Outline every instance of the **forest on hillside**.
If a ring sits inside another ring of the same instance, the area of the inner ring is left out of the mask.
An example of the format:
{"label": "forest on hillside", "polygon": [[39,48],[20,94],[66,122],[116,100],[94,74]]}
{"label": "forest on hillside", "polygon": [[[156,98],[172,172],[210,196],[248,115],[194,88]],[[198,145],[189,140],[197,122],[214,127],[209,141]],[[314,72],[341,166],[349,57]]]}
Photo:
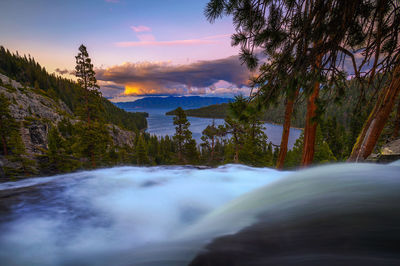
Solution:
{"label": "forest on hillside", "polygon": [[[23,55],[19,55],[18,52],[14,54],[2,46],[0,46],[0,72],[12,79],[17,81],[26,86],[33,88],[37,93],[42,94],[56,100],[61,100],[69,107],[72,112],[77,113],[82,100],[81,96],[84,92],[80,86],[74,81],[51,74],[30,56]],[[101,116],[108,122],[129,130],[143,130],[148,126],[144,114],[127,112],[117,107],[105,98],[101,98],[101,104],[103,107],[101,111]]]}

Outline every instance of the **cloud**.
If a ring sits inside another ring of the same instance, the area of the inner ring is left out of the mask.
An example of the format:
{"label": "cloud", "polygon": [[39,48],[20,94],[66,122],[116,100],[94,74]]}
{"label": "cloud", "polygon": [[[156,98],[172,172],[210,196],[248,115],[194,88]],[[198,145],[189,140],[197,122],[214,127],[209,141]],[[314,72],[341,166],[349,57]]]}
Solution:
{"label": "cloud", "polygon": [[183,40],[163,41],[149,41],[129,42],[120,42],[116,43],[116,46],[121,47],[132,47],[151,46],[168,46],[189,45],[194,45],[205,44],[216,43],[216,41],[209,40],[193,39],[189,39],[187,40]]}
{"label": "cloud", "polygon": [[152,34],[137,34],[139,41],[118,42],[114,44],[118,47],[133,47],[156,46],[176,46],[199,45],[216,43],[220,42],[217,40],[231,36],[228,34],[217,35],[202,37],[204,38],[194,39],[173,40],[169,41],[157,41]]}
{"label": "cloud", "polygon": [[105,2],[110,3],[118,3],[121,1],[119,0],[105,0]]}
{"label": "cloud", "polygon": [[[110,67],[105,69],[96,69],[97,79],[102,82],[108,82],[113,85],[122,88],[118,91],[120,95],[133,95],[137,96],[150,95],[178,95],[229,94],[236,93],[247,86],[250,73],[245,66],[241,65],[238,56],[231,56],[226,58],[207,61],[199,61],[191,64],[183,65],[173,65],[169,62],[157,62],[127,63]],[[111,86],[107,89],[111,92]]]}
{"label": "cloud", "polygon": [[143,32],[150,32],[151,30],[151,28],[146,26],[140,25],[138,26],[131,26],[131,28],[134,32],[138,33]]}

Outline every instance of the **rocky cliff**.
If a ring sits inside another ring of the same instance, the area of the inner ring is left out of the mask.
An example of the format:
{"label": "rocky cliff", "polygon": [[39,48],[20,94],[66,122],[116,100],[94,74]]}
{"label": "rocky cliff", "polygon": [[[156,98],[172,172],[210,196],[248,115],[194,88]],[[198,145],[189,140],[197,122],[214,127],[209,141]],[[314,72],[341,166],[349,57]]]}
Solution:
{"label": "rocky cliff", "polygon": [[[60,100],[55,100],[47,96],[44,91],[37,89],[22,86],[20,83],[10,79],[7,76],[0,74],[0,94],[5,95],[11,103],[9,107],[11,114],[20,126],[20,133],[28,158],[36,162],[34,166],[37,170],[37,158],[45,153],[48,148],[48,136],[50,127],[64,119],[68,119],[73,125],[78,121],[66,104]],[[117,126],[109,124],[108,127],[111,138],[116,146],[133,146],[134,132],[121,129]],[[5,157],[0,155],[0,169],[5,166],[13,168],[18,167],[18,163],[7,161]],[[0,177],[4,177],[4,172],[0,170]]]}

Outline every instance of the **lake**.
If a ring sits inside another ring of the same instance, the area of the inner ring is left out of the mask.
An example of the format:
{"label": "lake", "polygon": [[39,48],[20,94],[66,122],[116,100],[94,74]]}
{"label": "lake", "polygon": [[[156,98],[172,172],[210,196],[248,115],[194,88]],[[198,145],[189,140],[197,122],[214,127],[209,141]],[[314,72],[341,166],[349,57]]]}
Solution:
{"label": "lake", "polygon": [[[164,114],[170,110],[163,109],[126,109],[126,111],[137,112],[146,112],[150,115],[147,119],[148,123],[148,128],[146,132],[160,136],[164,136],[166,135],[173,136],[175,132],[175,128],[173,124],[173,116],[168,116]],[[225,121],[222,119],[201,118],[197,117],[188,117],[190,124],[190,129],[192,133],[194,138],[198,144],[201,143],[202,132],[208,125],[212,124],[214,119],[216,125],[222,125]],[[268,137],[268,141],[275,145],[280,145],[281,137],[283,129],[281,125],[277,125],[268,123],[265,123],[265,132]],[[288,143],[288,148],[291,149],[296,141],[299,137],[302,131],[301,129],[291,128]]]}

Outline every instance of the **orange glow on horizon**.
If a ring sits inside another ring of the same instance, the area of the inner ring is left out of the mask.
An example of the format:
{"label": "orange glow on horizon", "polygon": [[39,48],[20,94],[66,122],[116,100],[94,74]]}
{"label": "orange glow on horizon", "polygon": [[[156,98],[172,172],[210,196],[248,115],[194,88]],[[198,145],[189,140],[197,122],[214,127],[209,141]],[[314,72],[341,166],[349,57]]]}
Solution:
{"label": "orange glow on horizon", "polygon": [[123,94],[126,95],[137,95],[141,94],[141,88],[136,86],[125,85],[125,90]]}
{"label": "orange glow on horizon", "polygon": [[124,96],[136,96],[152,94],[159,94],[160,92],[160,90],[152,88],[148,88],[145,84],[127,84],[126,86],[125,84],[125,89],[123,93]]}

